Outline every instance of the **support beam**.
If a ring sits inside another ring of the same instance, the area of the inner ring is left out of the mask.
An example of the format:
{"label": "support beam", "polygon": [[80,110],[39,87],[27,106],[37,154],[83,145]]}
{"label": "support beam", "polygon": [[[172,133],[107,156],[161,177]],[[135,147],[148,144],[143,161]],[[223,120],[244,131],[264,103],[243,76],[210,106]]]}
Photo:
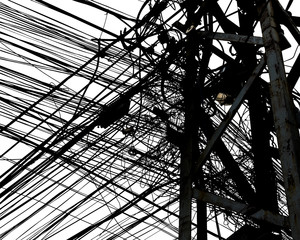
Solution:
{"label": "support beam", "polygon": [[263,46],[263,39],[260,37],[251,36],[232,34],[227,33],[211,32],[203,31],[199,31],[198,34],[199,37],[204,37],[210,39],[222,40],[227,41],[239,43],[250,44],[261,46]]}
{"label": "support beam", "polygon": [[278,26],[274,16],[273,1],[267,1],[263,0],[257,2],[259,12],[264,42],[266,53],[266,57],[270,78],[270,88],[271,102],[278,143],[279,151],[283,174],[285,188],[287,199],[289,213],[289,217],[292,233],[292,237],[296,240],[300,239],[300,180],[299,176],[300,168],[300,141],[295,114],[295,108],[292,99],[291,91],[288,84],[286,77],[281,50],[279,44]]}
{"label": "support beam", "polygon": [[[217,139],[214,150],[221,160],[226,169],[229,173],[229,177],[233,180],[236,186],[237,190],[244,201],[250,203],[254,204],[255,200],[255,193],[253,189],[249,183],[246,177],[241,170],[228,149],[222,140],[223,139]],[[207,139],[211,138],[215,130],[213,126],[213,122],[205,112],[203,109],[200,109],[200,127]]]}
{"label": "support beam", "polygon": [[279,0],[275,0],[274,3],[274,7],[276,10],[278,14],[278,16],[281,22],[286,26],[297,42],[300,46],[300,32],[295,23],[293,19],[288,13],[289,12],[285,11],[281,4],[277,1]]}
{"label": "support beam", "polygon": [[210,139],[205,149],[200,156],[196,163],[195,172],[197,172],[201,166],[205,163],[205,161],[213,149],[214,146],[217,140],[219,139],[230,123],[235,114],[238,110],[242,103],[246,95],[253,83],[255,79],[259,76],[263,69],[265,65],[265,62],[263,58],[255,69],[245,85],[242,89],[238,95],[236,99],[227,113],[224,119],[218,128]]}
{"label": "support beam", "polygon": [[297,83],[298,80],[300,76],[300,70],[299,72],[300,64],[300,53],[297,58],[289,72],[288,77],[287,75],[287,79],[290,89],[293,89]]}
{"label": "support beam", "polygon": [[197,189],[193,189],[193,198],[200,200],[204,202],[212,204],[219,207],[224,208],[227,210],[235,212],[249,217],[255,220],[268,222],[269,223],[280,227],[285,229],[289,229],[289,222],[287,217],[277,214],[275,214],[269,211],[261,209],[258,209],[252,206],[229,199],[222,197],[216,195],[208,192],[201,191]]}
{"label": "support beam", "polygon": [[251,141],[252,150],[253,154],[254,178],[255,179],[254,183],[256,191],[257,199],[257,207],[277,213],[278,212],[277,193],[276,178],[276,174],[273,167],[272,158],[271,159],[272,154],[270,144],[271,133],[270,132],[270,127],[268,127],[268,121],[266,120],[268,112],[267,111],[266,98],[263,94],[262,86],[261,86],[259,81],[256,81],[253,85],[248,95],[248,102],[252,136]]}

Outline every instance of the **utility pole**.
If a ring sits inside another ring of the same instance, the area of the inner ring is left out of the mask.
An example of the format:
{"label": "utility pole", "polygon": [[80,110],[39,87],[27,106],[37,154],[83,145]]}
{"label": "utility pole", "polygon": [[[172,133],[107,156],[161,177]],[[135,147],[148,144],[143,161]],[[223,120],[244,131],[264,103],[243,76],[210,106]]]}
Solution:
{"label": "utility pole", "polygon": [[193,21],[192,21],[196,5],[191,1],[187,1],[186,5],[187,11],[187,24],[189,27],[187,31],[187,37],[185,49],[186,54],[185,71],[185,77],[182,84],[183,89],[185,114],[184,133],[184,141],[181,149],[180,184],[180,193],[179,240],[191,240],[191,220],[192,188],[192,168],[195,157],[199,154],[198,145],[198,126],[196,106],[195,87],[197,76],[198,61],[195,58],[198,53],[198,44],[195,40],[196,38],[196,34]]}
{"label": "utility pole", "polygon": [[274,15],[273,1],[257,1],[259,8],[259,13],[261,17],[261,24],[266,54],[267,64],[269,69],[270,81],[270,92],[274,121],[278,142],[279,153],[282,167],[285,188],[289,213],[289,217],[293,240],[297,240],[300,239],[300,229],[299,225],[300,221],[300,180],[299,176],[300,168],[300,140],[295,115],[295,108],[292,100],[291,93],[286,77],[280,45],[280,38],[278,33],[279,27]]}

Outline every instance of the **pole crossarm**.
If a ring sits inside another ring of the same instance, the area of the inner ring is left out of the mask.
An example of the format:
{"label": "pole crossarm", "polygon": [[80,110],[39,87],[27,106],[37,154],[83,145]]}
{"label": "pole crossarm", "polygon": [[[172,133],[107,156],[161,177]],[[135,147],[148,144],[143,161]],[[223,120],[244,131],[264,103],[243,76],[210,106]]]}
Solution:
{"label": "pole crossarm", "polygon": [[256,208],[247,204],[239,202],[226,198],[207,192],[199,190],[195,188],[193,190],[193,198],[226,209],[251,218],[255,220],[268,222],[269,223],[280,227],[285,229],[289,229],[289,221],[287,217],[265,210]]}
{"label": "pole crossarm", "polygon": [[241,43],[258,45],[259,46],[263,46],[263,39],[260,37],[252,36],[240,35],[228,33],[212,32],[202,31],[198,31],[198,35],[199,37],[203,37],[211,39],[221,40],[233,42]]}

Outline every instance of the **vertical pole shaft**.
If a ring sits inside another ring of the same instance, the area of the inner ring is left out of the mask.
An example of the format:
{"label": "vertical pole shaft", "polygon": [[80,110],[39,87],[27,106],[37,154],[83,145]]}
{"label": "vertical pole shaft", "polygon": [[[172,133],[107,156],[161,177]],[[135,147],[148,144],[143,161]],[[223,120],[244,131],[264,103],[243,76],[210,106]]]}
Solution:
{"label": "vertical pole shaft", "polygon": [[[196,204],[197,202],[197,240],[207,240],[207,203],[203,201],[197,199]],[[199,170],[198,182],[195,183],[195,185],[197,189],[205,191],[204,180],[202,168],[200,172]]]}
{"label": "vertical pole shaft", "polygon": [[192,189],[191,166],[191,162],[187,152],[189,148],[183,147],[182,153],[180,171],[180,181],[179,212],[179,240],[191,240],[191,213],[192,193]]}
{"label": "vertical pole shaft", "polygon": [[279,43],[278,25],[276,23],[272,4],[272,0],[268,1],[262,0],[264,1],[258,1],[259,10],[261,15],[261,23],[270,78],[270,89],[271,101],[278,143],[279,150],[283,173],[285,188],[287,199],[289,213],[289,217],[292,233],[292,237],[296,240],[300,239],[300,181],[299,177],[300,163],[300,142],[298,130],[295,117],[295,111],[290,90],[286,78],[282,55]]}
{"label": "vertical pole shaft", "polygon": [[[180,188],[179,205],[179,240],[191,240],[191,227],[192,193],[192,166],[195,155],[199,154],[197,141],[198,135],[198,122],[196,119],[196,110],[195,93],[194,89],[197,76],[197,68],[198,64],[195,57],[198,52],[198,46],[195,40],[196,36],[195,30],[191,30],[187,35],[186,48],[186,63],[185,61],[186,69],[185,78],[182,82],[185,111],[184,136],[184,142],[181,151]],[[195,10],[187,8],[188,16],[188,20],[192,18],[193,11]]]}
{"label": "vertical pole shaft", "polygon": [[[191,214],[192,192],[192,178],[191,174],[193,158],[193,125],[195,124],[195,120],[193,123],[193,116],[194,108],[193,99],[191,99],[192,88],[190,85],[190,83],[184,83],[184,87],[185,115],[185,122],[184,143],[181,150],[181,154],[180,185],[180,205],[179,228],[179,240],[191,240]],[[190,71],[192,71],[191,67],[187,67],[186,76],[185,82],[191,81]],[[187,59],[187,63],[189,62]]]}

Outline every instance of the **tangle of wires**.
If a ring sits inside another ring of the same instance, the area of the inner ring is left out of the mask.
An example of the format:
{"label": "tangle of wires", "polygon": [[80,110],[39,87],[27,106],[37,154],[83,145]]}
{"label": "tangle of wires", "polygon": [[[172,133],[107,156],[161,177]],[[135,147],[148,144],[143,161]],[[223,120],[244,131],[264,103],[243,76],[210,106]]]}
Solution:
{"label": "tangle of wires", "polygon": [[[0,239],[175,239],[178,235],[180,165],[181,157],[181,139],[183,135],[185,122],[183,88],[187,70],[186,55],[186,37],[190,29],[206,33],[208,37],[215,29],[226,31],[226,24],[235,25],[228,19],[238,16],[239,10],[232,0],[223,5],[206,6],[204,1],[195,7],[195,26],[188,26],[185,1],[131,1],[140,6],[136,13],[122,11],[99,0],[83,1],[68,1],[67,6],[40,0],[32,1],[26,0],[21,3],[10,1],[0,3],[0,49],[1,53],[0,80],[0,140],[3,144],[0,149],[1,170],[0,174],[1,222]],[[199,53],[196,57],[198,65],[194,87],[202,115],[198,136],[198,145],[200,153],[204,150],[212,134],[223,121],[230,107],[216,102],[216,96],[227,83],[224,76],[232,67],[244,70],[245,66],[236,51],[240,49],[238,45],[222,41],[199,37]],[[228,126],[222,137],[223,151],[240,170],[251,188],[255,189],[251,126],[249,106],[246,100]],[[224,162],[224,154],[214,150],[202,168],[205,190],[214,194],[237,201],[244,201],[238,189],[238,183]],[[245,217],[208,204],[207,222],[213,226],[206,231],[213,237],[224,240],[223,230],[231,234],[245,224],[256,226],[254,222]],[[276,150],[276,141],[273,137],[270,141],[275,154],[272,159],[275,173],[280,214],[287,215],[282,173]],[[81,7],[102,16],[101,21],[92,21],[77,10]],[[193,237],[196,237],[197,221],[195,216],[192,220]],[[213,17],[216,10],[224,13],[223,18]],[[197,214],[197,206],[192,204],[193,217]],[[299,93],[294,90],[295,101],[299,103]],[[240,89],[246,82],[240,81],[235,85]],[[219,22],[228,18],[224,26]],[[237,76],[243,79],[245,72]],[[267,96],[267,108],[271,104]]]}

